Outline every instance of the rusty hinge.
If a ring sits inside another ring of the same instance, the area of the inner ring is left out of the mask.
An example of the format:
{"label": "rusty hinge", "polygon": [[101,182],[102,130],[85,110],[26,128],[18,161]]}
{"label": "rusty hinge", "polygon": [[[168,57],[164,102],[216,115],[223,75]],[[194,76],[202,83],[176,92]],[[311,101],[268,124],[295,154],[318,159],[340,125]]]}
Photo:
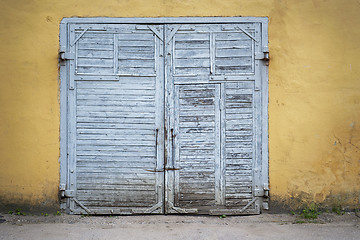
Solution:
{"label": "rusty hinge", "polygon": [[59,52],[59,59],[63,61],[68,60],[74,60],[75,58],[75,53],[68,52],[64,52],[63,51]]}

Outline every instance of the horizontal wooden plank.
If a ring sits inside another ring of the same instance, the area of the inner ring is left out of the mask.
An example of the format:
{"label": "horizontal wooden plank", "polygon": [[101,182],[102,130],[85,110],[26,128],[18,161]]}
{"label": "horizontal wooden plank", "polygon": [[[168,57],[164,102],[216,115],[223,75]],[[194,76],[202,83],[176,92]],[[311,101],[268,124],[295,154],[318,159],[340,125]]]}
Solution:
{"label": "horizontal wooden plank", "polygon": [[216,49],[244,49],[244,51],[250,51],[251,53],[252,47],[252,41],[248,39],[240,40],[236,40],[228,39],[222,40],[216,39]]}
{"label": "horizontal wooden plank", "polygon": [[216,66],[215,67],[216,71],[219,71],[219,73],[234,73],[234,71],[240,71],[249,72],[253,69],[252,68],[251,64],[247,65],[244,64],[240,66],[222,66],[221,63],[216,62]]}
{"label": "horizontal wooden plank", "polygon": [[154,102],[155,98],[154,94],[135,95],[131,95],[127,94],[127,95],[118,94],[114,95],[98,94],[88,94],[80,93],[82,94],[77,94],[77,101],[82,101],[84,102],[89,101],[93,101],[98,102],[101,104],[102,100],[104,102],[124,102],[124,104],[129,105],[131,104],[136,105],[137,103],[142,104],[140,103],[150,102]]}
{"label": "horizontal wooden plank", "polygon": [[175,53],[175,59],[200,59],[198,58],[209,59],[210,57],[210,50],[208,49],[176,49],[174,55]]}
{"label": "horizontal wooden plank", "polygon": [[[77,194],[77,199],[80,201],[101,201],[99,200],[106,201],[110,201],[119,202],[126,201],[130,202],[133,200],[135,201],[152,202],[156,199],[156,195],[154,191],[131,191],[133,192],[126,191],[122,191],[109,193],[94,191],[80,190],[78,191],[82,191]],[[84,191],[89,192],[86,194],[82,192],[86,192]]]}
{"label": "horizontal wooden plank", "polygon": [[226,108],[251,108],[253,106],[252,103],[253,102],[226,102]]}
{"label": "horizontal wooden plank", "polygon": [[200,128],[207,127],[205,128],[211,127],[215,127],[215,123],[213,122],[180,122],[179,125],[180,128],[184,127],[189,128],[193,128],[197,127]]}
{"label": "horizontal wooden plank", "polygon": [[130,142],[126,145],[122,144],[124,142],[120,141],[120,142],[114,139],[115,140],[78,140],[77,148],[77,152],[86,151],[107,151],[111,152],[112,151],[134,151],[153,152],[155,149],[155,144],[153,143],[146,143],[139,141],[134,141]]}
{"label": "horizontal wooden plank", "polygon": [[113,68],[112,66],[108,66],[104,67],[105,66],[97,67],[96,66],[90,67],[86,67],[78,66],[77,69],[77,73],[95,74],[101,75],[106,74],[113,74]]}
{"label": "horizontal wooden plank", "polygon": [[110,160],[112,161],[98,160],[89,160],[77,159],[76,164],[77,167],[83,167],[85,170],[86,168],[93,169],[97,169],[95,168],[103,169],[107,169],[112,170],[109,168],[143,168],[150,168],[155,166],[156,162],[154,161],[149,161],[145,160],[141,161],[118,161]]}
{"label": "horizontal wooden plank", "polygon": [[120,69],[127,68],[133,68],[137,67],[140,68],[155,68],[155,60],[151,59],[152,60],[140,59],[119,59],[119,67]]}
{"label": "horizontal wooden plank", "polygon": [[[206,201],[204,200],[211,200],[215,199],[215,197],[214,193],[180,193],[180,197],[181,201],[186,200],[200,200],[204,201],[205,204],[204,205],[207,203],[205,203]],[[200,204],[202,205],[204,204]]]}
{"label": "horizontal wooden plank", "polygon": [[128,47],[126,46],[132,47],[134,46],[139,48],[146,47],[153,47],[155,44],[154,38],[150,40],[138,40],[140,39],[132,40],[127,40],[119,39],[118,44],[119,47]]}
{"label": "horizontal wooden plank", "polygon": [[122,174],[111,172],[106,173],[108,174],[98,173],[90,173],[92,174],[87,173],[77,172],[77,180],[78,178],[81,183],[81,179],[85,179],[89,178],[94,179],[103,179],[103,180],[107,179],[112,180],[113,183],[122,183],[120,182],[124,180],[137,179],[155,179],[155,177],[156,177],[154,172],[147,171],[143,171],[138,173],[122,173]]}
{"label": "horizontal wooden plank", "polygon": [[179,132],[182,133],[212,133],[214,132],[214,128],[212,127],[183,127],[179,129]]}
{"label": "horizontal wooden plank", "polygon": [[155,54],[155,47],[153,46],[119,46],[118,49],[119,53],[119,57],[124,51],[124,53],[129,52],[135,52],[149,54]]}
{"label": "horizontal wooden plank", "polygon": [[78,109],[77,114],[78,116],[89,117],[119,117],[138,118],[147,118],[149,122],[152,119],[154,119],[154,112],[146,113],[142,112],[141,109],[133,108],[126,108],[128,109],[123,109],[116,111],[102,111],[94,112],[96,111],[90,112],[85,110],[87,109]]}
{"label": "horizontal wooden plank", "polygon": [[119,174],[123,174],[127,175],[132,174],[140,174],[144,172],[149,172],[147,171],[152,169],[148,168],[148,169],[145,167],[112,167],[102,168],[104,167],[98,168],[93,168],[87,167],[77,166],[77,173],[78,175],[83,174],[87,174],[91,177],[94,174],[100,174],[100,173],[104,174],[108,174],[109,172]]}
{"label": "horizontal wooden plank", "polygon": [[[105,134],[113,132],[113,133],[118,135],[129,134],[133,134],[154,135],[150,131],[148,132],[141,131],[139,134],[139,128],[137,128],[136,124],[148,124],[151,122],[149,119],[133,118],[129,118],[127,119],[123,118],[119,118],[119,120],[115,123],[93,122],[81,122],[81,121],[77,123],[77,133],[80,134]],[[126,127],[128,125],[125,124],[131,124],[134,126],[132,128]],[[145,128],[140,128],[144,130],[150,129],[151,128],[144,127]],[[155,124],[153,121],[154,127],[155,129]]]}
{"label": "horizontal wooden plank", "polygon": [[155,53],[151,51],[147,52],[130,51],[128,48],[126,52],[124,48],[123,50],[119,56],[119,60],[123,60],[130,59],[128,60],[135,59],[153,60],[154,60],[155,56]]}
{"label": "horizontal wooden plank", "polygon": [[203,115],[201,116],[179,116],[179,120],[182,122],[200,122],[198,121],[205,122],[214,122],[215,118],[215,116],[213,115]]}
{"label": "horizontal wooden plank", "polygon": [[229,82],[225,83],[225,88],[226,94],[236,94],[239,89],[253,89],[254,87],[254,82],[248,81],[240,81],[238,82]]}
{"label": "horizontal wooden plank", "polygon": [[[239,32],[225,32],[217,33],[216,36],[216,40],[247,40],[252,41],[251,38],[240,30]],[[252,32],[248,30],[247,30],[249,34],[252,34]]]}
{"label": "horizontal wooden plank", "polygon": [[[155,135],[154,130],[150,130],[146,131],[144,128],[140,133],[138,129],[134,128],[130,129],[131,128],[122,128],[122,124],[113,124],[109,125],[103,124],[106,125],[101,128],[102,127],[98,127],[98,123],[92,127],[92,125],[77,123],[78,127],[76,131],[78,135],[79,134],[99,134],[101,135],[108,134],[109,136],[116,135],[115,137],[122,140],[122,136],[126,136],[130,135],[138,137],[141,139],[142,134],[143,135],[150,135],[154,136]],[[131,139],[131,136],[129,136],[129,139]]]}
{"label": "horizontal wooden plank", "polygon": [[234,114],[228,113],[226,116],[226,120],[238,120],[247,119],[251,119],[253,118],[253,114],[249,113],[232,113]]}
{"label": "horizontal wooden plank", "polygon": [[226,171],[230,170],[231,171],[239,171],[248,170],[252,170],[252,164],[246,163],[237,162],[229,163],[227,160],[226,162]]}
{"label": "horizontal wooden plank", "polygon": [[241,128],[244,124],[248,124],[249,125],[253,123],[253,119],[237,119],[233,120],[226,120],[226,129],[237,129]]}
{"label": "horizontal wooden plank", "polygon": [[178,206],[180,207],[187,208],[197,208],[197,206],[214,206],[215,204],[215,200],[213,199],[200,199],[196,200],[192,199],[191,200],[185,199],[181,199],[181,202],[179,199]]}
{"label": "horizontal wooden plank", "polygon": [[231,58],[234,58],[234,62],[236,62],[251,61],[254,57],[254,53],[250,50],[252,49],[244,48],[217,48],[215,54],[215,59],[216,61],[220,61],[231,60]]}
{"label": "horizontal wooden plank", "polygon": [[121,77],[121,75],[128,75],[151,76],[155,76],[155,68],[153,67],[145,67],[139,66],[141,67],[136,67],[130,66],[132,67],[126,67],[121,65],[120,64],[118,73]]}
{"label": "horizontal wooden plank", "polygon": [[174,63],[175,68],[185,68],[189,67],[194,68],[205,68],[210,67],[210,59],[208,58],[189,58],[187,59],[176,59]]}
{"label": "horizontal wooden plank", "polygon": [[155,107],[155,101],[153,100],[145,100],[139,101],[129,100],[123,101],[125,100],[108,100],[100,99],[98,100],[77,100],[77,105],[80,106],[84,106],[103,107],[143,107],[150,108]]}
{"label": "horizontal wooden plank", "polygon": [[113,45],[114,43],[114,38],[106,38],[100,37],[102,38],[97,37],[87,38],[81,37],[78,41],[77,43],[79,46],[84,45],[90,44],[105,45]]}
{"label": "horizontal wooden plank", "polygon": [[77,156],[89,157],[90,156],[96,156],[100,158],[101,157],[105,156],[124,157],[130,157],[128,158],[137,157],[155,157],[155,156],[154,152],[144,152],[140,151],[136,150],[138,151],[131,151],[133,152],[128,151],[124,152],[116,151],[109,152],[111,151],[103,151],[105,152],[99,151],[77,151]]}
{"label": "horizontal wooden plank", "polygon": [[202,40],[209,41],[210,37],[210,34],[208,33],[199,33],[193,32],[195,33],[189,33],[183,34],[180,32],[174,35],[175,39],[176,42],[187,41],[191,40],[196,41]]}
{"label": "horizontal wooden plank", "polygon": [[218,68],[221,67],[239,67],[237,66],[244,67],[251,67],[251,58],[247,57],[234,57],[232,58],[225,58],[217,59],[215,60],[215,64]]}
{"label": "horizontal wooden plank", "polygon": [[176,66],[174,75],[185,75],[202,74],[210,74],[210,66],[208,67],[194,67],[188,66],[190,67],[177,67]]}
{"label": "horizontal wooden plank", "polygon": [[119,42],[127,40],[140,41],[138,40],[145,41],[154,41],[154,36],[152,32],[150,32],[150,28],[148,32],[149,33],[144,32],[144,31],[137,33],[130,33],[132,34],[126,33],[121,33],[117,34],[119,41]]}
{"label": "horizontal wooden plank", "polygon": [[250,108],[225,108],[226,115],[227,114],[232,114],[236,113],[234,114],[240,113],[238,114],[242,113],[240,114],[245,113],[253,113],[253,109],[252,107]]}
{"label": "horizontal wooden plank", "polygon": [[225,147],[230,148],[237,148],[235,147],[242,148],[252,148],[253,146],[252,140],[251,142],[243,141],[231,141],[233,142],[229,142],[225,143]]}
{"label": "horizontal wooden plank", "polygon": [[227,152],[225,155],[226,159],[235,159],[235,158],[237,159],[250,158],[248,159],[252,158],[252,153],[253,155],[252,151],[247,151],[249,152],[239,152],[235,153],[231,152]]}
{"label": "horizontal wooden plank", "polygon": [[100,160],[103,161],[123,161],[140,162],[138,161],[153,162],[154,160],[154,156],[136,156],[138,155],[130,156],[124,156],[123,154],[121,155],[117,153],[112,154],[100,153],[102,154],[92,155],[91,155],[77,156],[77,159],[87,161],[93,160],[96,161]]}
{"label": "horizontal wooden plank", "polygon": [[83,49],[79,49],[77,55],[78,58],[100,58],[107,59],[105,58],[112,59],[113,59],[113,50],[93,50]]}
{"label": "horizontal wooden plank", "polygon": [[154,191],[156,186],[154,185],[156,184],[140,184],[142,185],[129,183],[127,184],[115,184],[111,185],[107,184],[103,184],[99,186],[98,184],[79,184],[78,182],[77,187],[77,191],[84,190],[91,190],[96,191],[101,190],[102,192],[113,191],[126,191],[124,190],[131,191]]}
{"label": "horizontal wooden plank", "polygon": [[109,45],[104,44],[94,43],[89,43],[85,44],[79,44],[78,46],[78,50],[86,50],[93,51],[104,50],[102,51],[108,50],[113,51],[114,47],[113,45],[107,44]]}

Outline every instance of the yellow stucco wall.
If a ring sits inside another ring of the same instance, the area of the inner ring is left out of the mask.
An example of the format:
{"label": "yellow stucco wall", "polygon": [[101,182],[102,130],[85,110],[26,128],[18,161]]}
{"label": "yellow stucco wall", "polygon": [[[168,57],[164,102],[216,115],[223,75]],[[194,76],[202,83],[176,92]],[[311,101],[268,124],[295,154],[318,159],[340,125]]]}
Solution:
{"label": "yellow stucco wall", "polygon": [[325,202],[331,199],[355,206],[359,204],[360,184],[360,30],[360,2],[355,0],[342,1],[338,0],[189,0],[119,0],[97,1],[81,0],[73,1],[67,0],[57,1],[1,0],[0,5],[0,77],[0,204],[25,204],[37,206],[57,206],[57,195],[59,180],[59,86],[57,61],[59,25],[62,18],[75,16],[84,17],[104,16],[109,17],[167,17],[192,16],[269,16],[269,43],[271,59],[269,70],[269,116],[270,176],[271,196],[274,201],[292,204],[303,201]]}

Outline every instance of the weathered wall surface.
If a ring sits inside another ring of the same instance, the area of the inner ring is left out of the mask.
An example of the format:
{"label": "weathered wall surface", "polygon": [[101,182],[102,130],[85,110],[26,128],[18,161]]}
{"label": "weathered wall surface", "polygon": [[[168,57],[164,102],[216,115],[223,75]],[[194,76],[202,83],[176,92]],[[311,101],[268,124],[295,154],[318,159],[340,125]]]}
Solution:
{"label": "weathered wall surface", "polygon": [[355,0],[342,1],[336,0],[268,0],[165,0],[90,1],[86,0],[72,1],[53,1],[3,0],[0,4],[0,79],[0,205],[16,204],[39,207],[58,207],[59,161],[59,86],[57,61],[59,24],[63,17],[93,17],[97,16],[112,17],[167,17],[190,16],[269,16],[269,44],[271,58],[269,72],[269,105],[270,183],[272,200],[274,204],[296,207],[303,203],[314,201],[320,203],[359,206],[360,184],[360,67],[359,59],[360,49],[360,2]]}

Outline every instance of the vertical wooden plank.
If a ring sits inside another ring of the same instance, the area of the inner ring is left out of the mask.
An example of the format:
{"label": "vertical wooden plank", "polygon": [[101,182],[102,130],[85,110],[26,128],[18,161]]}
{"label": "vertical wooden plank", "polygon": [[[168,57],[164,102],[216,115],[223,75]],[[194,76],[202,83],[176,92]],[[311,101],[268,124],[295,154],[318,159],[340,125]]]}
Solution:
{"label": "vertical wooden plank", "polygon": [[[262,90],[261,95],[261,106],[262,116],[261,127],[262,137],[261,141],[262,151],[262,157],[261,161],[262,165],[261,170],[261,179],[263,184],[269,184],[269,177],[268,173],[269,169],[269,161],[268,157],[269,152],[268,147],[268,90],[269,92],[268,85],[268,67],[264,62],[261,66],[261,86]],[[267,18],[261,25],[261,40],[263,48],[268,48],[268,23]],[[268,210],[268,202],[263,202],[263,208]]]}
{"label": "vertical wooden plank", "polygon": [[119,48],[118,46],[119,36],[118,34],[114,34],[114,45],[113,49],[114,53],[113,52],[114,58],[114,67],[113,65],[114,70],[114,74],[117,74],[119,69],[118,64],[119,66]]}
{"label": "vertical wooden plank", "polygon": [[[165,93],[165,111],[166,143],[165,147],[166,151],[166,159],[164,165],[165,169],[171,167],[173,162],[173,147],[172,130],[174,125],[173,121],[174,111],[174,94],[172,78],[173,73],[172,66],[172,54],[174,54],[173,49],[173,41],[168,41],[166,38],[171,31],[170,29],[170,25],[164,24],[164,34],[165,56]],[[165,205],[166,203],[165,213],[170,213],[171,209],[171,206],[174,202],[174,172],[165,170],[165,189],[166,187],[165,196]]]}
{"label": "vertical wooden plank", "polygon": [[216,44],[216,36],[214,32],[211,32],[209,33],[210,37],[210,74],[215,74],[215,64]]}
{"label": "vertical wooden plank", "polygon": [[[156,157],[156,180],[157,202],[159,203],[163,203],[164,193],[164,172],[160,172],[164,167],[164,113],[165,109],[164,102],[164,64],[163,53],[164,49],[160,47],[161,40],[155,36],[155,68],[157,73],[156,77],[155,104],[156,111],[155,122],[157,138],[155,141],[157,141],[156,146],[157,150],[156,151],[157,156]],[[161,204],[160,213],[164,213],[163,204]],[[161,27],[160,33],[163,34],[163,27]]]}
{"label": "vertical wooden plank", "polygon": [[[254,153],[253,162],[254,160],[253,167],[253,180],[254,178],[253,187],[254,190],[263,190],[262,173],[262,112],[262,72],[261,65],[263,65],[263,60],[255,60],[255,78],[254,101],[254,121],[253,125],[254,131]],[[262,52],[262,44],[261,37],[262,33],[260,27],[260,23],[255,23],[255,38],[259,40],[259,41],[255,43],[255,52]],[[260,211],[260,206],[262,202],[262,198],[256,201],[255,204],[258,211]]]}
{"label": "vertical wooden plank", "polygon": [[[256,52],[262,52],[261,35],[260,23],[254,23],[255,33],[255,39],[259,40],[257,42],[253,41],[252,44],[252,52],[253,56],[254,56]],[[255,57],[253,57],[252,60],[252,65],[255,65],[255,91],[260,91],[261,87],[261,70],[260,65],[262,64],[262,60],[255,60]]]}
{"label": "vertical wooden plank", "polygon": [[222,173],[221,152],[221,119],[220,121],[221,113],[221,91],[220,86],[219,84],[215,84],[215,98],[214,96],[215,102],[215,127],[214,131],[215,137],[215,144],[214,148],[215,152],[215,165],[214,163],[215,171],[215,203],[218,205],[222,205],[224,204],[223,189],[223,177]]}
{"label": "vertical wooden plank", "polygon": [[[68,158],[68,180],[69,186],[66,188],[70,190],[76,191],[76,94],[74,78],[75,69],[74,66],[74,60],[69,60],[69,81],[68,102],[68,148],[67,152]],[[74,32],[75,26],[70,24],[69,42],[73,42],[75,38],[75,30]],[[70,212],[75,212],[75,202],[72,200],[70,200]],[[68,50],[71,52],[74,52],[74,46],[70,46]]]}
{"label": "vertical wooden plank", "polygon": [[226,189],[226,181],[225,177],[226,169],[226,121],[225,97],[226,99],[225,92],[225,83],[221,83],[220,86],[220,174],[221,178],[220,187],[221,192],[220,197],[221,201],[221,205],[225,205]]}
{"label": "vertical wooden plank", "polygon": [[[174,171],[175,176],[174,181],[174,203],[176,206],[180,199],[180,171],[181,171],[180,166],[180,145],[179,138],[180,137],[175,137],[174,142],[174,163],[175,163],[174,167],[179,170]],[[180,109],[179,102],[179,92],[180,86],[176,84],[174,92],[174,103],[175,101],[174,108],[174,135],[178,136],[180,132],[179,126],[180,122],[179,117],[179,107]]]}
{"label": "vertical wooden plank", "polygon": [[[68,167],[67,150],[67,90],[67,78],[68,78],[67,74],[69,66],[65,61],[61,61],[60,64],[60,162],[60,189],[67,185],[67,171]],[[68,24],[62,22],[60,25],[60,52],[64,52],[67,51],[67,46],[69,45],[68,36]],[[66,210],[66,201],[61,200],[60,209]]]}

